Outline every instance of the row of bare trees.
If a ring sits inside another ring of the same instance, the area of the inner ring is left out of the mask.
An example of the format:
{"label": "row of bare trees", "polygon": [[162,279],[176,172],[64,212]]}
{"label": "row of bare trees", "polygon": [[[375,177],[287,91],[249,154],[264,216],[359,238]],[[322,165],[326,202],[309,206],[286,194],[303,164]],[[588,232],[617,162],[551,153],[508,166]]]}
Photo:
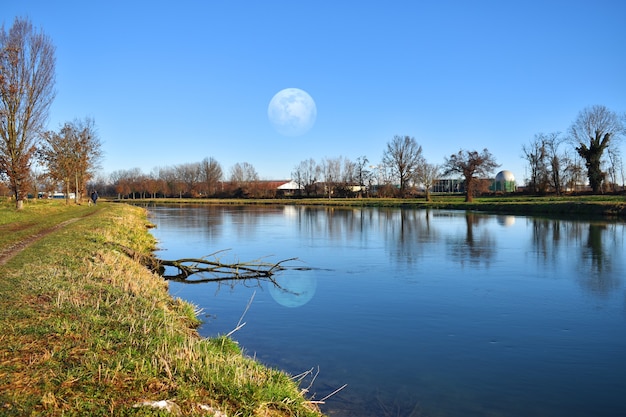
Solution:
{"label": "row of bare trees", "polygon": [[529,143],[522,146],[522,152],[530,170],[527,185],[531,192],[541,194],[552,192],[560,194],[566,191],[573,191],[586,182],[585,176],[593,193],[596,194],[607,191],[617,192],[620,184],[624,185],[624,169],[618,145],[626,131],[626,115],[621,116],[602,105],[596,105],[582,110],[569,128],[568,135],[564,135],[559,132],[537,134]]}
{"label": "row of bare trees", "polygon": [[158,167],[153,169],[151,173],[145,174],[138,168],[127,170],[119,170],[112,173],[108,179],[100,179],[92,185],[108,195],[115,195],[119,198],[134,198],[189,197],[193,198],[204,197],[245,197],[264,198],[276,196],[276,187],[283,183],[279,181],[261,181],[253,165],[247,162],[237,163],[230,168],[227,179],[221,165],[214,157],[206,157],[201,162],[187,163],[166,167]]}
{"label": "row of bare trees", "polygon": [[[318,162],[311,158],[302,161],[294,167],[291,177],[296,186],[294,194],[309,197],[353,197],[374,195],[385,197],[404,197],[424,193],[427,200],[436,181],[448,177],[461,177],[463,182],[462,189],[468,201],[481,192],[488,191],[484,179],[490,177],[498,166],[494,156],[487,150],[460,150],[446,158],[441,165],[430,163],[424,159],[422,148],[413,137],[397,135],[387,143],[380,164],[371,166],[366,156],[359,157],[354,161],[344,157],[326,158]],[[623,131],[623,125],[618,116],[600,105],[584,110],[570,129],[570,136],[565,137],[557,133],[536,135],[529,145],[521,147],[531,169],[527,186],[530,193],[565,192],[584,182],[584,162],[587,169],[587,177],[591,185],[602,186],[591,181],[596,171],[607,165],[602,159],[600,149],[607,149],[612,168],[607,172],[615,174],[621,162],[615,143]],[[239,163],[231,168],[228,180],[223,180],[222,168],[214,158],[206,158],[201,162],[155,170],[147,176],[136,170],[116,172],[111,176],[117,195],[170,196],[275,197],[279,182],[259,181],[255,168],[250,163]],[[612,124],[598,123],[606,113]],[[590,149],[597,153],[590,159]],[[599,138],[603,143],[595,144],[595,138]],[[599,167],[594,160],[602,161]],[[565,145],[574,145],[568,150]]]}
{"label": "row of bare trees", "polygon": [[[291,177],[297,186],[297,193],[303,196],[327,196],[350,197],[368,195],[375,189],[378,196],[406,197],[420,191],[430,200],[430,191],[437,180],[452,176],[461,177],[467,202],[480,192],[485,191],[483,179],[489,177],[498,166],[494,157],[489,151],[461,150],[447,157],[442,165],[432,164],[425,160],[421,147],[413,137],[396,135],[387,145],[379,165],[370,165],[366,156],[362,156],[353,161],[346,157],[324,158],[320,163],[311,158],[300,162],[294,167]],[[568,137],[559,133],[539,134],[527,145],[523,145],[522,150],[530,168],[530,174],[526,185],[531,193],[541,194],[551,192],[559,194],[585,183],[585,175],[594,194],[601,192],[610,184],[615,192],[619,176],[624,184],[623,166],[618,149],[619,140],[626,132],[626,116],[620,116],[603,106],[594,106],[581,111],[569,130]],[[173,169],[159,170],[147,180],[161,182],[162,193],[196,196],[226,195],[233,196],[273,197],[275,193],[274,184],[259,181],[253,166],[248,163],[236,164],[231,170],[230,181],[222,183],[221,168],[215,159],[211,158],[197,164],[184,164]],[[118,193],[127,194],[131,191],[127,189]]]}
{"label": "row of bare trees", "polygon": [[[66,123],[57,132],[44,130],[48,115],[49,108],[55,98],[55,48],[48,36],[34,28],[29,20],[17,18],[7,32],[3,24],[0,33],[0,177],[6,178],[11,193],[15,199],[17,210],[22,209],[24,200],[30,193],[37,194],[37,182],[46,184],[46,191],[53,191],[62,185],[67,199],[73,190],[77,201],[86,189],[87,183],[95,173],[102,156],[101,145],[93,119],[88,118]],[[45,172],[36,179],[32,169],[33,164],[38,164]]]}
{"label": "row of bare trees", "polygon": [[369,161],[364,155],[355,161],[343,157],[335,158],[326,158],[319,163],[312,159],[305,160],[296,165],[292,173],[292,178],[304,195],[309,196],[324,194],[330,198],[333,195],[343,197],[359,196],[371,194],[374,189],[378,197],[405,197],[423,192],[430,201],[430,192],[436,181],[444,177],[457,174],[463,178],[467,201],[471,200],[478,190],[479,179],[491,174],[498,164],[486,148],[482,152],[462,150],[446,159],[443,165],[429,163],[423,155],[422,148],[413,137],[396,135],[387,144],[379,165],[368,165]]}

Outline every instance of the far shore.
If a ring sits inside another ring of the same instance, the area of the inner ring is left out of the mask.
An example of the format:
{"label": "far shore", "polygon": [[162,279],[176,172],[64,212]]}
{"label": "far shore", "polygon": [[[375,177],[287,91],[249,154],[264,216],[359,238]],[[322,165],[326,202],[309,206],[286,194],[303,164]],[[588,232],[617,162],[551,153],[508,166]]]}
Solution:
{"label": "far shore", "polygon": [[509,195],[478,197],[472,203],[464,202],[464,196],[434,195],[430,202],[423,198],[402,199],[396,198],[280,198],[268,199],[230,199],[208,198],[152,198],[130,199],[111,199],[110,201],[123,202],[131,204],[178,204],[185,205],[189,204],[222,205],[290,205],[344,207],[386,207],[457,210],[517,215],[581,216],[604,217],[626,219],[626,195],[598,195],[538,196],[516,195]]}

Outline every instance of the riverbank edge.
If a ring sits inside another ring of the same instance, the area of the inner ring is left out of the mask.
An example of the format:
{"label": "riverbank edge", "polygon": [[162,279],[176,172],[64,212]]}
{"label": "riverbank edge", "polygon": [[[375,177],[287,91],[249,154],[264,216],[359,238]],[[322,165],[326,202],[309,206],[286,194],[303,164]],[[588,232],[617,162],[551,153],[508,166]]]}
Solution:
{"label": "riverbank edge", "polygon": [[[0,286],[4,306],[0,318],[0,406],[2,415],[23,415],[70,416],[87,415],[146,416],[150,415],[263,416],[322,416],[314,403],[305,398],[306,392],[289,376],[279,370],[268,368],[244,354],[231,338],[202,339],[196,332],[199,311],[191,304],[169,295],[165,281],[118,248],[127,247],[146,256],[154,252],[156,241],[150,232],[146,210],[128,205],[104,203],[95,208],[76,207],[77,214],[92,210],[92,214],[47,236],[21,252],[0,268],[2,279]],[[166,414],[159,406],[169,407],[171,411]]]}
{"label": "riverbank edge", "polygon": [[447,198],[435,199],[429,202],[423,199],[382,199],[374,198],[328,199],[319,198],[311,199],[207,199],[167,198],[119,200],[110,200],[136,205],[165,204],[193,205],[283,205],[306,206],[349,207],[376,207],[430,209],[474,211],[499,214],[522,215],[557,216],[584,216],[626,219],[626,198],[622,197],[603,198],[602,196],[570,196],[564,197],[496,197],[478,198],[473,202],[458,201],[462,198]]}

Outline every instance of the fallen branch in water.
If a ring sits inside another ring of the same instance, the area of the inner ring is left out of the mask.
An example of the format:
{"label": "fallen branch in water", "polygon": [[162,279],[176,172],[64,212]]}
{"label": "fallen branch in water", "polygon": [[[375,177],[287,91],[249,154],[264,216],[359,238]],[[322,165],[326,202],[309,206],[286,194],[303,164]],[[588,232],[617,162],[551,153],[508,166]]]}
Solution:
{"label": "fallen branch in water", "polygon": [[[219,254],[227,250],[219,251],[201,258],[186,258],[175,260],[164,260],[151,255],[141,254],[128,247],[119,244],[114,245],[131,257],[168,280],[193,284],[197,283],[216,282],[232,280],[263,279],[269,280],[275,285],[279,286],[272,277],[278,272],[286,270],[309,270],[309,268],[285,266],[287,262],[294,261],[298,258],[290,258],[273,263],[256,260],[248,262],[237,262],[227,263],[220,260]],[[167,267],[176,269],[177,273],[171,274],[167,273]],[[191,279],[193,275],[199,275],[199,278]]]}
{"label": "fallen branch in water", "polygon": [[[181,281],[191,283],[196,283],[220,281],[238,279],[248,279],[263,278],[270,279],[275,273],[288,269],[284,264],[291,261],[297,260],[297,258],[292,258],[279,261],[275,263],[264,262],[260,260],[256,260],[248,262],[238,262],[230,263],[222,262],[217,256],[222,251],[200,258],[186,258],[175,260],[157,260],[160,266],[165,267],[173,267],[177,269],[178,274],[162,274],[167,280]],[[196,274],[202,274],[204,278],[189,280],[189,277]]]}

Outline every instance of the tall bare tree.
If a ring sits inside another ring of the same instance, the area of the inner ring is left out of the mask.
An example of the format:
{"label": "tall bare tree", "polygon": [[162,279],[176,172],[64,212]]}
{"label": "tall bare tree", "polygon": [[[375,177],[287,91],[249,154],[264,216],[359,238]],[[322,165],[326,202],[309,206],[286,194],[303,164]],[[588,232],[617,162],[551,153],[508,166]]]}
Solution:
{"label": "tall bare tree", "polygon": [[611,142],[615,140],[625,132],[625,124],[618,114],[601,105],[595,105],[581,111],[569,130],[571,139],[577,152],[585,161],[589,183],[594,194],[600,192],[602,184],[605,178],[605,174],[602,169],[602,159],[604,151],[610,146]]}
{"label": "tall bare tree", "polygon": [[550,178],[550,184],[557,195],[561,195],[564,188],[568,167],[569,159],[567,154],[560,149],[565,140],[561,135],[560,132],[554,132],[544,136],[544,141],[548,162]]}
{"label": "tall bare tree", "polygon": [[248,185],[253,182],[258,181],[259,179],[258,175],[253,165],[247,162],[237,163],[231,168],[230,181],[236,185],[240,187]]}
{"label": "tall bare tree", "polygon": [[217,193],[219,183],[223,177],[223,171],[221,166],[217,160],[212,157],[208,158],[204,158],[200,163],[201,169],[201,178],[203,185],[205,191],[207,195],[213,195]]}
{"label": "tall bare tree", "polygon": [[486,148],[480,153],[474,151],[460,150],[457,154],[453,154],[448,158],[446,158],[443,169],[444,169],[443,175],[446,176],[455,173],[462,175],[464,180],[466,196],[465,201],[469,202],[473,201],[473,197],[477,187],[480,177],[485,177],[491,174],[495,168],[499,166],[490,152]]}
{"label": "tall bare tree", "polygon": [[399,182],[401,196],[405,196],[407,191],[408,186],[418,168],[424,161],[422,155],[422,148],[413,137],[396,135],[391,141],[387,143],[387,147],[383,155],[383,165],[390,168],[394,176]]}
{"label": "tall bare tree", "polygon": [[9,184],[16,201],[16,209],[21,209],[27,193],[26,185],[37,144],[38,136],[43,130],[48,114],[49,108],[54,98],[55,70],[55,49],[51,41],[44,33],[34,30],[29,20],[17,18],[7,33],[3,24],[0,34],[0,172],[4,172],[9,179]]}
{"label": "tall bare tree", "polygon": [[543,194],[547,192],[549,183],[548,160],[548,156],[543,134],[536,134],[530,143],[522,145],[522,151],[529,165],[530,171],[530,177],[527,184],[533,193],[539,193]]}
{"label": "tall bare tree", "polygon": [[531,174],[527,185],[533,192],[542,194],[546,193],[551,189],[558,195],[562,193],[566,182],[567,172],[572,169],[567,165],[572,162],[566,152],[561,149],[561,145],[566,141],[560,132],[553,132],[548,134],[540,133],[535,135],[534,139],[527,145],[522,146],[523,153],[529,164]]}

